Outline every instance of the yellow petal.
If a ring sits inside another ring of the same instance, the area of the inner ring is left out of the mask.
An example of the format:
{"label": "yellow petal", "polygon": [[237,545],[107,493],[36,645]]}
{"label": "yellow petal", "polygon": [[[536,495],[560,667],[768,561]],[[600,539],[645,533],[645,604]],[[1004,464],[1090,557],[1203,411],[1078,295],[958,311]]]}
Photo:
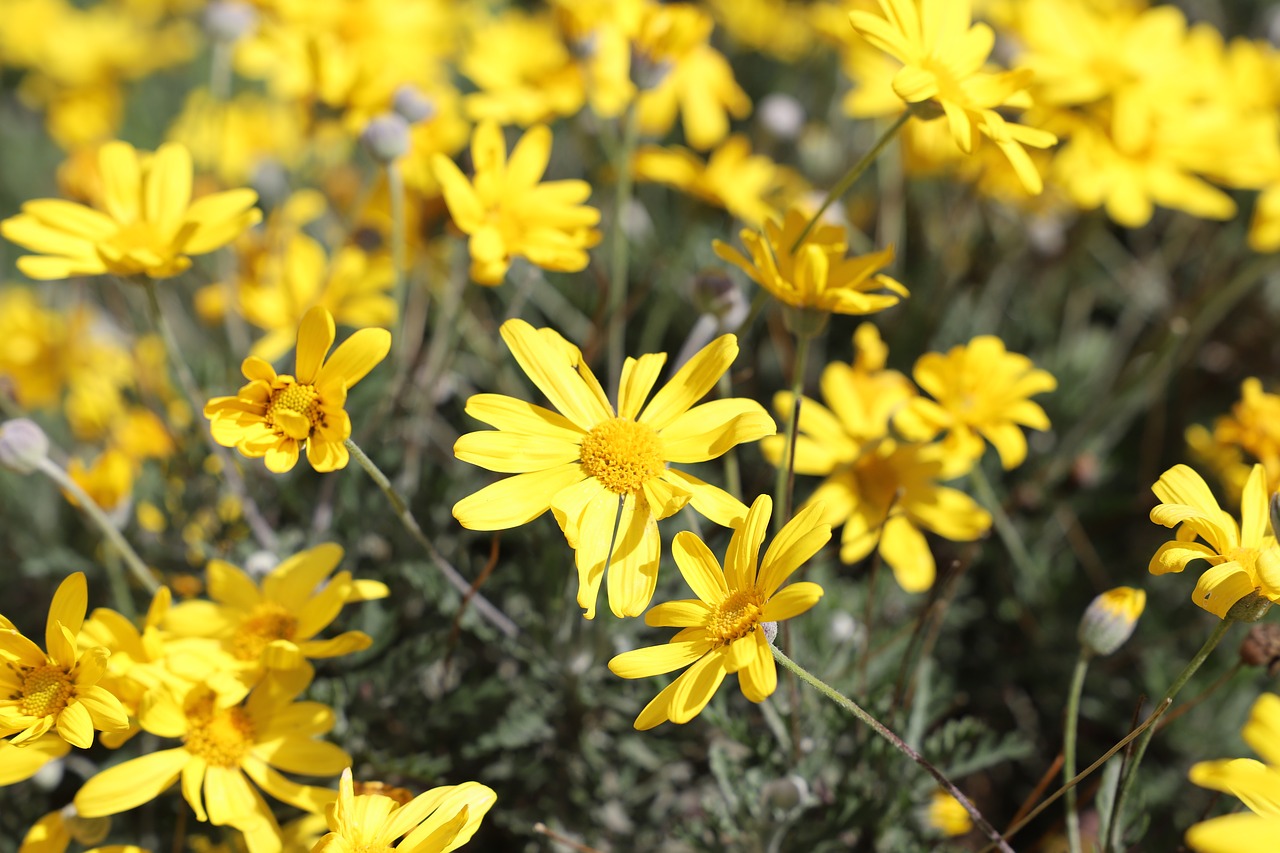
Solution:
{"label": "yellow petal", "polygon": [[579,463],[574,462],[542,471],[519,474],[499,481],[461,500],[453,506],[452,514],[464,528],[475,530],[501,530],[525,524],[549,509],[552,498],[561,490],[586,478]]}
{"label": "yellow petal", "polygon": [[686,582],[697,596],[703,601],[713,605],[719,604],[727,595],[729,591],[724,573],[715,557],[707,546],[693,532],[681,531],[675,537],[672,548],[673,556]]}
{"label": "yellow petal", "polygon": [[557,412],[507,396],[495,394],[478,394],[468,398],[465,411],[471,416],[500,430],[526,435],[541,436],[569,442],[580,442],[585,431]]}
{"label": "yellow petal", "polygon": [[734,446],[774,434],[777,428],[773,420],[756,401],[738,398],[718,400],[695,406],[677,417],[661,432],[664,459],[671,462],[700,462],[718,457]]}
{"label": "yellow petal", "polygon": [[571,363],[564,352],[555,350],[539,332],[523,320],[513,319],[505,322],[499,331],[522,369],[555,407],[582,430],[586,431],[614,415],[600,401]]}
{"label": "yellow petal", "polygon": [[1186,843],[1198,853],[1262,853],[1269,850],[1280,849],[1280,817],[1249,814],[1233,814],[1215,818],[1193,825],[1186,833]]}
{"label": "yellow petal", "polygon": [[1210,568],[1201,575],[1192,597],[1194,602],[1204,609],[1221,618],[1225,618],[1231,607],[1241,599],[1250,594],[1256,589],[1255,579],[1236,562],[1230,561]]}
{"label": "yellow petal", "polygon": [[714,646],[708,638],[689,641],[673,642],[662,645],[625,652],[616,656],[609,661],[609,669],[620,677],[630,679],[644,678],[666,673],[682,668],[699,659]]}
{"label": "yellow petal", "polygon": [[333,343],[335,336],[335,325],[333,317],[327,309],[321,306],[315,306],[306,312],[300,323],[297,344],[295,373],[298,383],[307,385],[314,384],[325,357]]}
{"label": "yellow petal", "polygon": [[747,506],[724,490],[677,469],[668,468],[661,477],[690,495],[689,503],[699,513],[715,523],[725,527],[733,527],[740,523],[747,515]]}
{"label": "yellow petal", "polygon": [[63,637],[60,625],[65,627],[73,636],[81,632],[87,608],[87,583],[83,572],[75,572],[63,580],[56,591],[50,606],[46,624],[46,648],[54,659],[69,667],[74,663],[74,642],[72,646],[70,658],[63,658],[53,655],[53,650],[62,645]]}
{"label": "yellow petal", "polygon": [[651,728],[665,720],[680,724],[686,723],[696,717],[711,699],[727,673],[722,650],[715,650],[702,657],[665,689],[641,712],[634,725],[639,731]]}
{"label": "yellow petal", "polygon": [[698,599],[691,599],[666,602],[656,605],[645,614],[645,624],[654,627],[688,627],[705,625],[713,609],[709,605]]}
{"label": "yellow petal", "polygon": [[204,802],[210,823],[217,825],[227,825],[243,820],[256,812],[257,802],[254,794],[245,777],[238,767],[224,767],[210,764],[205,770],[203,791],[204,795]]}
{"label": "yellow petal", "polygon": [[658,391],[640,416],[639,421],[660,432],[668,426],[681,414],[687,411],[711,389],[730,366],[738,354],[738,345],[735,335],[723,335],[710,343],[696,354]]}
{"label": "yellow petal", "polygon": [[931,588],[934,581],[936,569],[934,558],[925,538],[903,515],[896,515],[884,523],[879,549],[882,557],[891,568],[900,587],[905,591],[911,593],[923,592]]}
{"label": "yellow petal", "polygon": [[1177,573],[1183,571],[1188,563],[1197,559],[1211,559],[1219,556],[1215,551],[1198,542],[1185,542],[1174,540],[1162,544],[1150,560],[1149,573],[1157,575],[1173,572]]}
{"label": "yellow petal", "polygon": [[187,208],[190,202],[193,170],[191,156],[186,147],[178,143],[166,143],[156,150],[144,180],[144,218],[158,228],[167,238],[176,234],[181,226]]}
{"label": "yellow petal", "polygon": [[824,592],[818,584],[806,581],[791,584],[774,595],[766,603],[761,614],[762,621],[776,622],[791,618],[807,611],[820,599]]}
{"label": "yellow petal", "polygon": [[[222,560],[211,560],[206,567],[209,595],[216,602],[243,610],[252,610],[261,602],[262,597],[258,587],[246,572]],[[176,610],[171,612],[175,618],[178,614]]]}
{"label": "yellow petal", "polygon": [[768,600],[793,572],[819,552],[831,538],[831,525],[823,519],[827,509],[821,502],[808,504],[785,525],[771,543],[764,556],[756,585],[762,595]]}
{"label": "yellow petal", "polygon": [[387,356],[391,345],[391,334],[383,329],[363,329],[356,332],[339,346],[321,368],[316,378],[316,384],[342,383],[346,388],[352,387]]}
{"label": "yellow petal", "polygon": [[150,753],[108,768],[86,781],[75,796],[75,806],[82,817],[97,817],[115,814],[134,808],[155,798],[176,781],[190,755],[183,749],[177,748]]}
{"label": "yellow petal", "polygon": [[756,579],[758,555],[766,535],[773,508],[771,497],[761,494],[753,502],[743,523],[735,529],[732,535],[725,558],[724,577],[729,590],[747,590],[756,587]]}
{"label": "yellow petal", "polygon": [[748,700],[758,704],[775,692],[777,685],[777,674],[773,656],[763,630],[757,630],[748,638],[755,648],[746,665],[739,668],[737,673],[741,690]]}
{"label": "yellow petal", "polygon": [[666,361],[666,353],[645,354],[638,359],[627,358],[623,364],[619,389],[618,416],[634,420],[642,408]]}
{"label": "yellow petal", "polygon": [[487,430],[461,435],[453,447],[455,458],[499,473],[524,473],[543,470],[577,461],[580,455],[581,433],[574,441],[495,430]]}
{"label": "yellow petal", "polygon": [[142,198],[141,183],[141,173],[135,149],[127,143],[118,141],[104,143],[98,150],[99,173],[103,184],[103,203],[112,218],[125,225],[130,224],[138,218],[140,202]]}
{"label": "yellow petal", "polygon": [[610,608],[616,617],[637,617],[648,607],[656,588],[661,548],[657,523],[645,502],[629,497],[624,502],[622,516],[619,521],[615,547],[607,572],[607,589]]}

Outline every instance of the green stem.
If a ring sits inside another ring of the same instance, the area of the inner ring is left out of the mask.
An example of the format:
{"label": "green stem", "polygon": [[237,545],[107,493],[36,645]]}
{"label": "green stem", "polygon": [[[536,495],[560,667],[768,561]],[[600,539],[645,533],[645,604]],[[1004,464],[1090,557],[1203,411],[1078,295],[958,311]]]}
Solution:
{"label": "green stem", "polygon": [[787,424],[786,438],[783,457],[779,466],[775,486],[775,504],[779,511],[774,516],[774,534],[792,517],[792,504],[795,476],[795,461],[798,425],[800,416],[806,368],[811,341],[810,337],[803,335],[797,335],[797,346],[794,360],[791,392],[793,397],[790,417]]}
{"label": "green stem", "polygon": [[[1063,759],[1063,774],[1064,784],[1069,783],[1076,773],[1076,754],[1079,705],[1090,657],[1088,652],[1082,648],[1074,670],[1068,698],[1064,736]],[[1070,853],[1082,853],[1080,828],[1077,810],[1077,792],[1074,786],[1066,791],[1066,823]]]}
{"label": "green stem", "polygon": [[610,258],[610,275],[607,308],[608,335],[607,344],[609,375],[615,399],[619,385],[625,350],[625,328],[628,281],[628,244],[624,224],[632,196],[634,179],[631,161],[637,144],[639,132],[638,111],[633,103],[627,110],[624,117],[623,139],[615,164],[618,180],[616,191]]}
{"label": "green stem", "polygon": [[790,252],[794,254],[810,233],[823,214],[833,203],[847,192],[870,166],[912,115],[912,109],[908,108],[884,131],[871,149],[847,171],[829,192],[796,241],[790,248]]}
{"label": "green stem", "polygon": [[927,772],[938,784],[958,801],[970,816],[975,824],[993,843],[996,848],[1007,853],[1014,852],[997,830],[988,822],[968,798],[937,768],[861,707],[797,664],[775,646],[771,650],[773,655],[783,666],[869,727],[879,736]]}
{"label": "green stem", "polygon": [[347,439],[344,444],[351,455],[380,488],[402,524],[420,546],[424,549],[450,585],[463,596],[464,602],[470,601],[478,612],[509,638],[519,635],[519,627],[474,588],[444,557],[425,534],[403,498],[397,491],[386,476],[366,454],[352,440]]}
{"label": "green stem", "polygon": [[[1132,756],[1121,780],[1111,811],[1109,836],[1103,850],[1118,850],[1122,835],[1123,811],[1124,803],[1136,779],[1137,771],[1143,759],[1146,749],[1156,730],[1153,726],[1147,729],[1136,743]],[[1218,624],[1197,653],[1177,677],[1162,697],[1161,704],[1170,703],[1182,688],[1200,667],[1225,636],[1233,621],[1224,618]]]}
{"label": "green stem", "polygon": [[[60,467],[47,458],[39,461],[38,469],[73,497],[78,505],[94,523],[105,537],[121,555],[131,572],[147,591],[153,595],[160,585],[145,564],[105,513],[79,484]],[[113,587],[119,583],[119,579],[113,579]],[[108,569],[112,568],[108,560]]]}

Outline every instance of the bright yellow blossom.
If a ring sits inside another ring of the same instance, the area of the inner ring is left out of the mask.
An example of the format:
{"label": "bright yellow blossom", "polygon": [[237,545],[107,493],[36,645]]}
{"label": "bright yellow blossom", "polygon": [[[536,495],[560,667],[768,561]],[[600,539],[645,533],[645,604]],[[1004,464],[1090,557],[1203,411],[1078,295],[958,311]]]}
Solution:
{"label": "bright yellow blossom", "polygon": [[926,820],[929,826],[946,837],[959,837],[967,834],[974,828],[971,816],[953,795],[940,789],[933,793],[926,815]]}
{"label": "bright yellow blossom", "polygon": [[780,224],[775,217],[765,222],[763,233],[743,228],[740,236],[750,255],[750,260],[734,248],[718,240],[713,241],[713,248],[720,258],[737,266],[784,304],[798,308],[811,308],[826,312],[857,315],[875,313],[895,305],[909,294],[906,288],[894,279],[879,272],[893,261],[894,251],[892,247],[868,255],[847,257],[847,239],[844,227],[821,223],[815,226],[796,251],[791,250],[810,220],[801,208],[794,206],[787,210],[785,218]]}
{"label": "bright yellow blossom", "polygon": [[1186,844],[1199,853],[1269,853],[1280,848],[1280,696],[1268,692],[1257,699],[1242,733],[1244,739],[1264,761],[1243,758],[1201,762],[1191,768],[1189,778],[1194,784],[1238,797],[1252,813],[1239,813],[1213,818],[1194,825],[1186,833]]}
{"label": "bright yellow blossom", "polygon": [[[1263,465],[1255,465],[1243,490],[1240,523],[1222,509],[1201,476],[1186,465],[1176,465],[1163,473],[1152,489],[1161,503],[1150,511],[1151,520],[1166,527],[1178,528],[1175,539],[1161,545],[1150,561],[1149,571],[1156,575],[1183,571],[1191,561],[1204,559],[1212,566],[1200,577],[1192,597],[1197,605],[1223,619],[1237,601],[1255,592],[1274,602],[1280,601],[1280,555],[1274,534],[1270,532],[1269,497]],[[1196,541],[1198,536],[1208,544]]]}
{"label": "bright yellow blossom", "polygon": [[598,592],[608,564],[608,599],[615,616],[633,616],[643,612],[655,591],[661,546],[657,523],[689,505],[716,523],[731,527],[744,517],[747,507],[724,491],[669,465],[715,459],[731,448],[776,432],[775,423],[758,403],[733,397],[695,405],[716,383],[739,352],[734,335],[721,336],[695,355],[645,405],[667,359],[664,353],[627,359],[623,367],[617,409],[610,404],[579,350],[551,329],[536,329],[520,319],[504,322],[500,332],[522,369],[560,412],[500,395],[482,394],[469,398],[466,412],[498,429],[463,434],[453,448],[458,459],[514,476],[493,484],[456,503],[452,514],[469,530],[500,530],[522,525],[551,510],[575,553],[579,579],[578,601],[588,619],[594,618]]}
{"label": "bright yellow blossom", "polygon": [[224,246],[261,218],[255,191],[244,188],[217,193],[192,201],[192,158],[186,147],[172,142],[161,146],[150,158],[143,158],[126,142],[114,142],[101,146],[98,159],[105,189],[101,210],[64,200],[44,199],[24,203],[20,214],[0,222],[0,235],[38,254],[19,257],[17,264],[22,272],[33,279],[61,279],[76,276],[106,274],[160,278],[177,275],[191,266],[190,255],[204,254]]}
{"label": "bright yellow blossom", "polygon": [[737,673],[742,693],[757,704],[775,692],[777,679],[767,626],[810,610],[824,592],[816,583],[801,581],[780,589],[785,581],[829,541],[832,527],[822,520],[823,508],[813,505],[800,512],[783,527],[758,563],[772,512],[772,500],[763,494],[754,501],[745,519],[731,537],[723,568],[701,539],[686,530],[676,534],[672,551],[679,570],[697,598],[658,604],[645,615],[646,624],[655,627],[676,627],[682,629],[665,645],[635,650],[615,656],[608,664],[611,671],[626,679],[644,678],[689,667],[643,709],[633,724],[637,730],[648,730],[664,722],[687,723],[703,710],[727,674]]}
{"label": "bright yellow blossom", "polygon": [[299,327],[295,376],[277,373],[269,363],[253,355],[243,361],[242,372],[249,381],[235,396],[212,398],[204,408],[214,439],[223,446],[234,447],[249,458],[265,458],[266,467],[277,474],[293,469],[301,448],[305,446],[308,460],[316,471],[327,472],[344,468],[350,459],[344,441],[350,436],[351,422],[344,408],[348,390],[383,360],[390,348],[390,334],[384,329],[364,329],[356,332],[328,356],[335,337],[334,317],[319,305],[306,312]]}
{"label": "bright yellow blossom", "polygon": [[87,586],[84,574],[77,572],[64,579],[51,601],[46,627],[46,651],[41,649],[0,616],[0,688],[0,737],[9,737],[13,746],[28,743],[53,730],[73,747],[88,748],[92,743],[95,730],[111,732],[128,730],[127,713],[117,698],[98,684],[105,673],[109,652],[99,647],[78,652],[75,640],[86,615]]}
{"label": "bright yellow blossom", "polygon": [[480,89],[465,97],[466,113],[471,120],[528,126],[576,114],[587,100],[582,71],[558,33],[552,15],[545,13],[530,13],[509,9],[476,31],[472,44],[461,59],[458,69]]}
{"label": "bright yellow blossom", "polygon": [[447,853],[466,844],[478,829],[482,819],[496,801],[496,794],[486,786],[473,782],[435,788],[410,799],[394,798],[378,791],[356,794],[351,772],[348,768],[342,774],[337,801],[328,811],[329,832],[314,846],[313,853],[360,853],[373,850],[403,853]]}
{"label": "bright yellow blossom", "polygon": [[1255,377],[1248,377],[1241,384],[1241,397],[1232,407],[1229,413],[1215,420],[1212,435],[1213,440],[1221,447],[1242,449],[1263,465],[1267,472],[1268,487],[1273,490],[1280,485],[1280,396],[1263,390],[1260,380]]}
{"label": "bright yellow blossom", "polygon": [[982,455],[984,437],[994,445],[1006,470],[1016,467],[1024,461],[1028,447],[1019,425],[1043,431],[1051,425],[1041,406],[1027,399],[1032,395],[1055,390],[1057,383],[1051,374],[1035,367],[1028,357],[1007,351],[1001,338],[984,334],[945,353],[927,353],[917,360],[913,373],[916,382],[935,399],[915,397],[895,415],[894,425],[904,436],[913,441],[929,441],[945,430],[944,447],[950,452],[977,461]]}
{"label": "bright yellow blossom", "polygon": [[508,161],[502,131],[496,123],[485,121],[475,129],[471,150],[476,176],[469,182],[455,164],[441,153],[433,156],[432,163],[454,223],[470,236],[471,278],[481,285],[499,285],[514,258],[520,256],[545,269],[574,272],[584,269],[588,262],[587,249],[599,242],[600,234],[594,228],[600,217],[599,211],[583,204],[592,191],[589,184],[581,180],[541,181],[550,157],[552,138],[549,128],[541,125],[530,128],[514,148]]}

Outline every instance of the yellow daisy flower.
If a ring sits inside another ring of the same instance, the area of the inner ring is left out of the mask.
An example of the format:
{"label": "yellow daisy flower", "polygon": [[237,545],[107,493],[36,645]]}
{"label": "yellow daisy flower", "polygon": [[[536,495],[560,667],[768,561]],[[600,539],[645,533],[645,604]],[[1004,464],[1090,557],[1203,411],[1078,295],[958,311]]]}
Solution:
{"label": "yellow daisy flower", "polygon": [[668,465],[711,460],[737,445],[776,433],[776,424],[758,403],[733,397],[696,405],[729,367],[739,351],[734,335],[721,336],[697,353],[645,404],[665,362],[666,354],[649,354],[624,362],[616,411],[577,349],[552,329],[536,329],[520,319],[504,322],[500,332],[522,369],[560,412],[497,394],[471,396],[465,411],[498,429],[463,434],[453,448],[458,459],[512,475],[456,503],[452,514],[469,530],[501,530],[524,524],[551,510],[575,553],[579,579],[578,601],[588,619],[594,618],[598,591],[608,564],[608,597],[611,610],[618,616],[637,616],[650,603],[656,584],[661,546],[657,523],[688,505],[719,525],[735,526],[746,513],[746,506],[722,490]]}
{"label": "yellow daisy flower", "polygon": [[672,551],[678,568],[697,598],[658,604],[645,615],[646,624],[656,627],[677,627],[682,629],[665,645],[630,651],[614,657],[609,663],[610,670],[624,679],[644,678],[690,666],[643,709],[634,724],[637,730],[647,730],[667,721],[682,724],[695,718],[710,700],[727,674],[737,673],[742,693],[757,704],[773,693],[778,682],[766,624],[785,620],[809,610],[824,593],[814,582],[798,582],[778,591],[790,575],[829,542],[832,527],[821,519],[823,507],[814,505],[800,512],[781,529],[757,565],[759,551],[764,541],[772,510],[772,500],[763,494],[754,501],[742,525],[734,530],[722,569],[715,556],[697,536],[685,530],[676,535]]}
{"label": "yellow daisy flower", "polygon": [[1201,476],[1188,466],[1179,464],[1166,471],[1152,488],[1161,503],[1150,511],[1151,520],[1166,527],[1178,527],[1175,540],[1162,544],[1150,561],[1149,572],[1157,575],[1183,571],[1189,562],[1203,558],[1211,567],[1200,578],[1192,597],[1196,604],[1223,619],[1235,603],[1256,591],[1273,602],[1280,602],[1280,555],[1275,536],[1271,532],[1265,469],[1262,465],[1254,465],[1242,494],[1240,523],[1221,508]]}
{"label": "yellow daisy flower", "polygon": [[718,240],[713,241],[713,248],[720,258],[738,267],[782,303],[797,308],[814,308],[825,312],[858,315],[879,312],[896,304],[910,293],[899,282],[879,272],[894,260],[893,247],[867,255],[846,258],[847,240],[844,227],[822,223],[816,224],[797,251],[791,251],[810,220],[801,208],[794,206],[788,209],[781,224],[774,219],[766,220],[763,233],[750,229],[741,230],[740,236],[750,255],[750,260],[734,248]]}
{"label": "yellow daisy flower", "polygon": [[574,272],[584,269],[588,262],[587,249],[599,242],[601,234],[593,228],[600,220],[599,211],[583,204],[592,192],[589,184],[581,180],[563,180],[540,183],[550,158],[552,133],[545,125],[530,127],[508,157],[500,126],[491,120],[477,125],[470,146],[476,175],[470,182],[447,156],[434,154],[431,161],[452,218],[459,229],[470,235],[471,278],[482,285],[500,285],[514,257],[521,256],[543,269]]}
{"label": "yellow daisy flower", "polygon": [[199,820],[218,825],[231,825],[254,836],[253,829],[268,823],[278,840],[279,828],[258,788],[286,803],[316,814],[335,799],[336,791],[295,783],[278,771],[317,776],[335,775],[351,765],[350,757],[336,745],[314,739],[333,729],[334,712],[322,703],[293,701],[309,682],[309,673],[296,669],[288,673],[272,673],[241,702],[228,705],[210,687],[198,684],[179,696],[167,690],[157,691],[140,711],[140,724],[145,731],[161,737],[182,739],[182,746],[152,752],[110,767],[85,782],[74,799],[81,817],[99,817],[123,812],[153,800],[181,778],[182,793]]}
{"label": "yellow daisy flower", "polygon": [[392,793],[405,796],[390,796],[379,791],[356,794],[351,772],[348,768],[342,774],[337,801],[328,812],[329,833],[320,839],[312,853],[361,853],[365,851],[403,851],[407,853],[447,853],[464,845],[472,837],[496,799],[496,794],[486,786],[473,782],[435,788],[411,799],[399,789],[391,789]]}
{"label": "yellow daisy flower", "polygon": [[1253,812],[1226,815],[1195,824],[1186,833],[1186,844],[1199,853],[1269,853],[1280,848],[1280,696],[1268,693],[1260,696],[1254,704],[1249,720],[1242,732],[1244,739],[1263,760],[1241,759],[1200,762],[1191,768],[1189,778],[1194,784],[1238,797]]}
{"label": "yellow daisy flower", "polygon": [[994,46],[995,32],[985,24],[971,24],[970,0],[878,0],[883,17],[857,10],[849,14],[854,29],[866,40],[904,64],[891,83],[896,94],[908,105],[931,102],[946,116],[954,143],[967,154],[975,149],[980,134],[992,140],[1008,158],[1028,192],[1038,195],[1044,186],[1040,175],[1023,146],[1046,148],[1058,142],[1055,134],[1006,121],[997,110],[1002,107],[1030,105],[1025,90],[1034,76],[1030,70],[1009,71],[995,74],[982,71]]}
{"label": "yellow daisy flower", "polygon": [[212,194],[192,201],[192,165],[190,152],[177,142],[163,145],[150,158],[143,158],[126,142],[112,142],[100,147],[99,162],[103,183],[101,210],[64,200],[44,199],[25,202],[21,213],[0,223],[0,235],[38,254],[19,257],[18,268],[29,278],[47,280],[108,273],[119,276],[145,275],[155,279],[177,275],[191,266],[190,256],[208,253],[226,245],[261,218],[254,190],[238,189]]}
{"label": "yellow daisy flower", "polygon": [[75,639],[86,616],[87,586],[84,574],[77,572],[67,577],[58,588],[51,603],[46,624],[46,652],[0,617],[0,726],[0,737],[10,737],[12,745],[26,744],[53,730],[70,745],[87,749],[92,743],[95,730],[107,732],[128,730],[128,715],[118,699],[98,684],[105,672],[109,653],[101,647],[77,651]]}
{"label": "yellow daisy flower", "polygon": [[234,447],[250,458],[265,458],[266,467],[277,474],[291,470],[297,462],[300,450],[305,445],[307,457],[315,471],[326,472],[344,468],[350,459],[344,443],[352,428],[345,407],[347,392],[387,355],[391,341],[390,333],[382,329],[360,329],[345,341],[326,359],[335,337],[334,317],[323,306],[315,306],[303,318],[298,331],[296,376],[278,375],[269,363],[254,356],[244,359],[242,372],[249,381],[235,396],[213,398],[205,405],[204,414],[210,419],[212,436],[221,446]]}
{"label": "yellow daisy flower", "polygon": [[1019,466],[1026,458],[1027,444],[1019,425],[1046,431],[1051,423],[1041,407],[1028,399],[1031,395],[1052,391],[1058,386],[1053,375],[1036,367],[1026,356],[1007,352],[1001,338],[987,335],[974,338],[969,344],[954,347],[946,354],[928,352],[918,360],[912,373],[916,382],[937,401],[916,396],[895,415],[894,425],[903,436],[914,441],[929,441],[945,430],[944,448],[958,456],[975,461],[983,456],[983,436],[994,445],[1006,470]]}

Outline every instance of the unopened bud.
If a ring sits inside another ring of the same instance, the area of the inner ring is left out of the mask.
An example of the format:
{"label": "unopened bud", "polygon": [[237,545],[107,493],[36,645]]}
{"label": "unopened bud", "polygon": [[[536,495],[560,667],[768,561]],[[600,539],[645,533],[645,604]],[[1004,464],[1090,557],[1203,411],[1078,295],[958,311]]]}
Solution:
{"label": "unopened bud", "polygon": [[1280,673],[1280,625],[1273,623],[1258,623],[1251,627],[1240,647],[1240,660],[1244,665],[1251,666],[1267,667],[1269,677],[1274,677]]}
{"label": "unopened bud", "polygon": [[778,631],[778,626],[776,621],[771,622],[765,622],[761,624],[767,642],[772,645],[777,637]]}
{"label": "unopened bud", "polygon": [[47,457],[49,449],[49,441],[42,429],[31,419],[19,418],[0,423],[0,466],[21,474],[30,474],[37,470]]}
{"label": "unopened bud", "polygon": [[1108,655],[1114,652],[1129,639],[1145,606],[1146,594],[1144,590],[1127,587],[1119,587],[1107,591],[1096,597],[1087,608],[1079,626],[1078,637],[1082,646],[1091,653],[1097,655]]}
{"label": "unopened bud", "polygon": [[407,122],[411,124],[429,120],[437,114],[435,101],[410,84],[402,84],[394,93],[392,106],[393,110]]}
{"label": "unopened bud", "polygon": [[206,7],[202,20],[205,32],[214,41],[225,43],[234,43],[253,29],[257,25],[258,15],[254,7],[247,3],[225,0],[225,2],[212,2]]}
{"label": "unopened bud", "polygon": [[361,143],[373,158],[383,164],[389,164],[405,154],[409,146],[409,125],[403,116],[396,113],[386,113],[370,120],[361,134]]}

